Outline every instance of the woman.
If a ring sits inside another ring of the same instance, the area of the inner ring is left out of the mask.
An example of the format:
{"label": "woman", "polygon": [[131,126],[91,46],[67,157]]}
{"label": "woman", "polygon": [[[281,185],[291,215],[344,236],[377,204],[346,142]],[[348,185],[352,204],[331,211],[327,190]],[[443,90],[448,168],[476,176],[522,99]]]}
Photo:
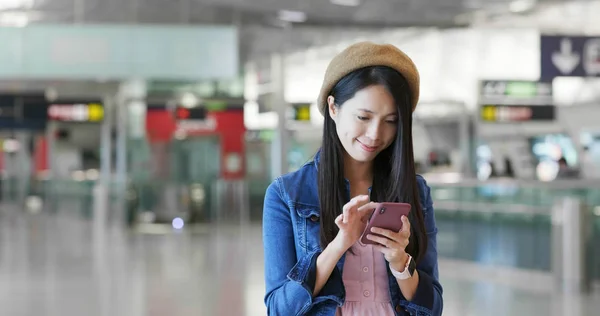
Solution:
{"label": "woman", "polygon": [[[333,59],[326,72],[318,103],[321,113],[325,116],[322,146],[315,159],[295,172],[277,178],[266,190],[263,218],[263,238],[265,255],[266,303],[269,315],[440,315],[442,311],[442,288],[438,280],[436,229],[429,188],[422,177],[415,175],[412,138],[412,114],[419,97],[419,74],[410,58],[393,46],[364,42],[350,46]],[[369,200],[381,202],[405,202],[413,205],[409,217],[402,217],[403,227],[400,232],[380,230],[371,231],[387,237],[368,236],[378,245],[364,245],[359,241],[375,203]]]}

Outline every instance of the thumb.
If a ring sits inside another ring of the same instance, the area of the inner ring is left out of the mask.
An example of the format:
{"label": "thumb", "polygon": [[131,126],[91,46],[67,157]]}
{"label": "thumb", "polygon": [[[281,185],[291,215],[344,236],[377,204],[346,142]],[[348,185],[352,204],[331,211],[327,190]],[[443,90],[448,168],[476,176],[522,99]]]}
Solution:
{"label": "thumb", "polygon": [[410,222],[408,218],[408,217],[403,215],[401,218],[402,223],[403,223],[401,231],[410,231]]}

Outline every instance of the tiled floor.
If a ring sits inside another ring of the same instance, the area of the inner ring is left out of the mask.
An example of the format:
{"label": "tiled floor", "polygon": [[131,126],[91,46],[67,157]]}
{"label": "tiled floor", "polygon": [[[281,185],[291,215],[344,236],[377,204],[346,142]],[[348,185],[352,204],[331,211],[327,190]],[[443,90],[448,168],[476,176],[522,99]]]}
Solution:
{"label": "tiled floor", "polygon": [[[262,249],[259,225],[197,227],[178,232],[163,226],[148,226],[135,232],[129,232],[116,224],[105,230],[96,228],[92,222],[81,221],[71,213],[65,212],[50,216],[41,214],[27,214],[0,204],[0,315],[13,316],[119,316],[264,315]],[[600,307],[600,295],[565,297],[553,293],[551,280],[547,275],[532,273],[521,274],[448,260],[441,260],[441,276],[444,287],[445,309],[444,315],[596,315]]]}

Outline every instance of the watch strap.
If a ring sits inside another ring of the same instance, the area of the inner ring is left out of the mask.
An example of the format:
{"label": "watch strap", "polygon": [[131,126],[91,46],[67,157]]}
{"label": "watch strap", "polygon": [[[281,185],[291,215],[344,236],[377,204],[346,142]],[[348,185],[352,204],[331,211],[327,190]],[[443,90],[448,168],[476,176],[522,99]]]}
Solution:
{"label": "watch strap", "polygon": [[407,253],[408,259],[406,265],[402,272],[397,271],[391,267],[390,268],[391,272],[393,276],[400,280],[404,280],[412,277],[413,273],[414,275],[415,266],[413,258],[408,254]]}

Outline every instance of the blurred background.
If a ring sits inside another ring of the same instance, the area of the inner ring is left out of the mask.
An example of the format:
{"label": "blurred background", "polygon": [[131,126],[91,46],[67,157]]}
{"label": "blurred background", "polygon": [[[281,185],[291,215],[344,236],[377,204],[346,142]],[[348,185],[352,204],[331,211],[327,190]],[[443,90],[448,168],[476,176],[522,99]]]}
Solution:
{"label": "blurred background", "polygon": [[432,188],[438,230],[438,249],[445,302],[444,315],[596,315],[600,309],[600,55],[600,1],[552,0],[131,0],[0,0],[0,305],[4,316],[265,315],[261,224],[264,189],[276,176],[295,170],[313,157],[320,145],[322,118],[314,104],[330,58],[352,43],[365,40],[395,44],[415,60],[421,74],[421,100],[414,115],[415,161]]}

